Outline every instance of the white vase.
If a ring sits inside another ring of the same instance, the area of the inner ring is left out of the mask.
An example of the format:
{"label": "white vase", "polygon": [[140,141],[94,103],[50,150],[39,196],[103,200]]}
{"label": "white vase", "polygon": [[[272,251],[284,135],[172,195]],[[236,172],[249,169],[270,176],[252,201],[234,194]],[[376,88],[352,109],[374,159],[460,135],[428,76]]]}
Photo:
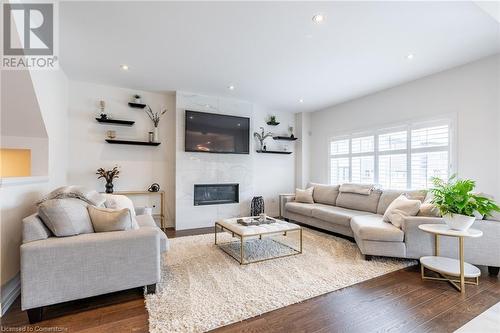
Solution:
{"label": "white vase", "polygon": [[153,132],[153,142],[159,142],[159,131],[158,127],[154,127]]}
{"label": "white vase", "polygon": [[475,220],[475,216],[467,216],[459,214],[448,214],[443,216],[443,218],[445,222],[450,228],[454,230],[465,231],[471,227]]}

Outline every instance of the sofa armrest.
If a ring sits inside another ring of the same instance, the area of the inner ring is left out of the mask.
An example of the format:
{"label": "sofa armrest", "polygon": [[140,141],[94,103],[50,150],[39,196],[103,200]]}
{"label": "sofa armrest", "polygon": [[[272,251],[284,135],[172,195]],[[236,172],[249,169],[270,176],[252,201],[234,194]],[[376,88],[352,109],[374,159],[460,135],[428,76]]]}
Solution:
{"label": "sofa armrest", "polygon": [[412,216],[409,216],[404,219],[402,223],[401,228],[406,235],[407,231],[408,233],[412,232],[416,230],[421,231],[418,227],[419,225],[424,224],[444,224],[444,222],[443,218],[435,217]]}
{"label": "sofa armrest", "polygon": [[143,228],[136,230],[85,234],[69,237],[51,237],[46,239],[23,244],[21,250],[22,309],[28,309],[102,294],[157,283],[160,279],[160,234],[152,228]]}
{"label": "sofa armrest", "polygon": [[281,194],[279,195],[280,201],[279,206],[280,204],[280,216],[285,217],[286,217],[285,206],[287,202],[290,202],[295,200],[295,193],[290,193],[286,194]]}

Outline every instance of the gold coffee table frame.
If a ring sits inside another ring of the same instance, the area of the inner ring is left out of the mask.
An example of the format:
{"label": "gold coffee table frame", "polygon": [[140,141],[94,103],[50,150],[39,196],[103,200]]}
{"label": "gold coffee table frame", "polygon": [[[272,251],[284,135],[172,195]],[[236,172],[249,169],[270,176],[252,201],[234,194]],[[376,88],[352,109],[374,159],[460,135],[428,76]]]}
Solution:
{"label": "gold coffee table frame", "polygon": [[[215,245],[219,247],[223,251],[242,265],[259,262],[301,254],[302,252],[302,229],[299,225],[298,227],[293,229],[289,229],[285,231],[273,231],[250,235],[243,235],[239,234],[216,222],[214,227],[215,235]],[[268,258],[251,261],[245,261],[244,258],[245,251],[244,250],[244,243],[245,239],[253,238],[257,238],[262,239],[262,236],[282,235],[286,237],[289,232],[299,232],[299,249],[296,249],[288,245],[273,239],[276,242],[284,246],[289,248],[295,252],[293,253],[287,254]],[[232,235],[233,239],[236,235],[239,239],[240,249],[240,254],[239,258],[234,256],[221,245],[225,245],[237,242],[239,241],[233,241],[222,243],[217,243],[217,237],[218,227],[222,232],[226,231]]]}

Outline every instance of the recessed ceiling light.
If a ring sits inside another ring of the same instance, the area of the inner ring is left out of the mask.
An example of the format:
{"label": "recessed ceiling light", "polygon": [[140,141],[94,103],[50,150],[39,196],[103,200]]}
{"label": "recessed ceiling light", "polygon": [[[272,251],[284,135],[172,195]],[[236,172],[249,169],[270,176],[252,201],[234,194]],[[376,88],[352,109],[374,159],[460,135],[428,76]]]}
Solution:
{"label": "recessed ceiling light", "polygon": [[229,86],[228,87],[229,90],[234,90],[235,88],[235,86],[231,85]]}
{"label": "recessed ceiling light", "polygon": [[129,66],[125,64],[124,64],[120,65],[120,67],[121,69],[126,71],[129,70]]}
{"label": "recessed ceiling light", "polygon": [[302,98],[298,100],[299,103],[303,103],[304,101]]}
{"label": "recessed ceiling light", "polygon": [[409,60],[413,60],[414,56],[412,53],[410,53],[405,57]]}
{"label": "recessed ceiling light", "polygon": [[324,20],[324,16],[321,14],[317,14],[312,17],[312,21],[315,23],[322,23]]}

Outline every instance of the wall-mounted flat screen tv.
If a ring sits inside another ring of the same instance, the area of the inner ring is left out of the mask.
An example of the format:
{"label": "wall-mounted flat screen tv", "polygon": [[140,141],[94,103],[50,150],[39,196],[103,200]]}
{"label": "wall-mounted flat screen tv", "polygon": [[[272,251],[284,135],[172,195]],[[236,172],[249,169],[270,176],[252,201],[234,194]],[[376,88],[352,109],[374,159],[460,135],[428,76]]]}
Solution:
{"label": "wall-mounted flat screen tv", "polygon": [[185,110],[185,151],[190,152],[221,153],[244,154],[249,154],[249,144],[250,118],[234,116],[201,112]]}

